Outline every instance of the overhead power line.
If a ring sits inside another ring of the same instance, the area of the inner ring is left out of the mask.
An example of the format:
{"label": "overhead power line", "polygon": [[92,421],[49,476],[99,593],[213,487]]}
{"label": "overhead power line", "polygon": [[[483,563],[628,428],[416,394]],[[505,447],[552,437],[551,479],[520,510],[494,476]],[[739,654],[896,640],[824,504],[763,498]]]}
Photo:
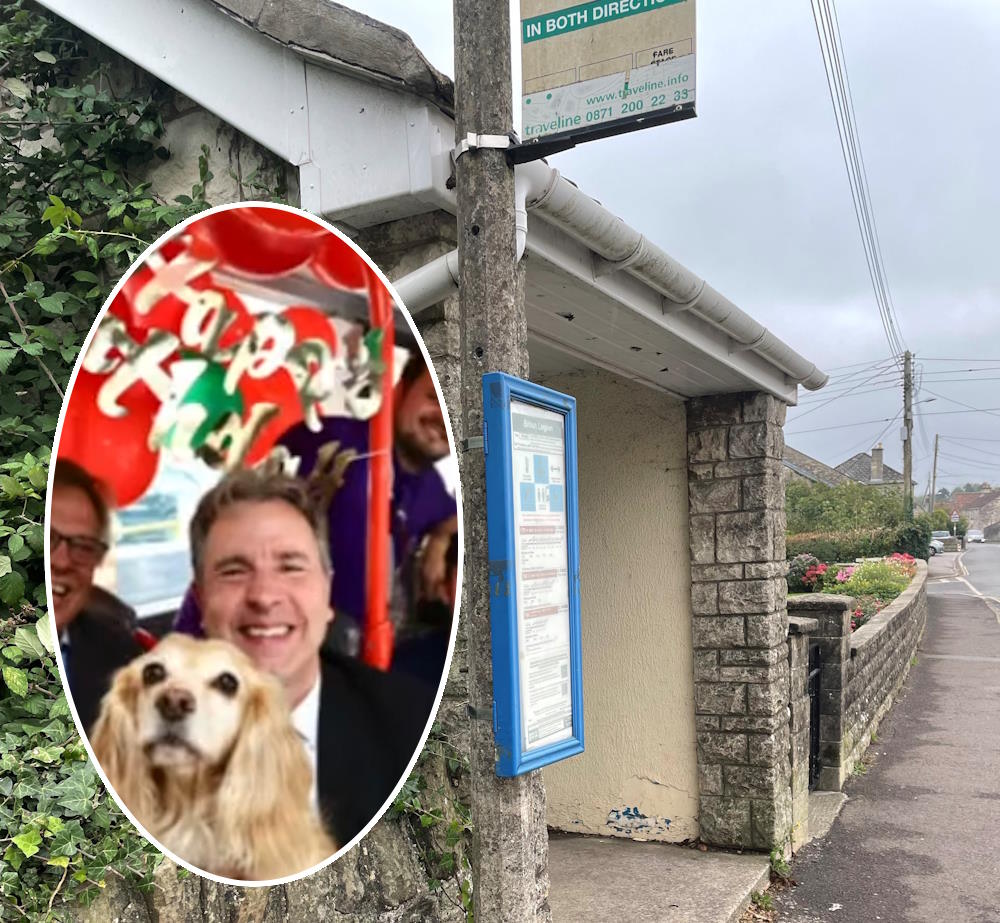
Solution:
{"label": "overhead power line", "polygon": [[857,452],[867,447],[870,448],[878,443],[900,417],[903,412],[902,407],[897,413],[879,433],[872,439],[867,438],[858,443],[846,450],[847,457],[851,457]]}
{"label": "overhead power line", "polygon": [[853,101],[834,0],[811,0],[811,4],[827,81],[835,116],[841,149],[848,175],[852,199],[881,322],[891,351],[899,363],[899,357],[907,348],[899,328],[885,270],[884,263],[856,121]]}
{"label": "overhead power line", "polygon": [[957,362],[990,363],[1000,363],[1000,358],[973,359],[967,358],[952,358],[930,357],[921,356],[921,361]]}
{"label": "overhead power line", "polygon": [[[896,418],[881,418],[877,419],[864,421],[858,421],[851,423],[805,430],[788,431],[785,435],[791,435],[837,429],[850,428],[865,425],[872,423],[884,423],[893,421]],[[976,409],[953,411],[943,411],[925,412],[923,416],[932,416],[966,414],[975,412],[986,413],[1000,412],[1000,407],[994,408]]]}
{"label": "overhead power line", "polygon": [[998,408],[988,409],[977,408],[958,400],[939,394],[928,389],[924,389],[927,393],[935,397],[966,408],[972,411],[984,413],[996,416],[1000,416],[1000,412],[996,412]]}
{"label": "overhead power line", "polygon": [[871,382],[875,379],[880,377],[884,372],[878,371],[873,375],[866,379],[856,384],[845,392],[834,396],[827,399],[803,413],[796,416],[796,421],[807,415],[817,411],[823,407],[837,400],[847,396],[862,386]]}
{"label": "overhead power line", "polygon": [[[887,362],[894,362],[895,358],[891,356],[886,359],[874,359],[870,361],[860,362],[853,362],[849,365],[836,365],[832,368],[826,369],[828,375],[832,372],[838,372],[842,369],[855,369],[860,365],[866,365],[872,370],[875,366]],[[830,377],[836,377],[832,375]]]}

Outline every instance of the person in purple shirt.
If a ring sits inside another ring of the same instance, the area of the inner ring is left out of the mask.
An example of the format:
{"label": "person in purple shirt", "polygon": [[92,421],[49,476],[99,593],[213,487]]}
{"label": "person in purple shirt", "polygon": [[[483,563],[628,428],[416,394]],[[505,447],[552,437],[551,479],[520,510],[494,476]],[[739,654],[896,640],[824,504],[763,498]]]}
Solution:
{"label": "person in purple shirt", "polygon": [[[404,367],[396,394],[391,522],[394,588],[392,604],[394,620],[405,629],[406,615],[414,610],[417,600],[447,599],[448,566],[446,558],[451,538],[457,532],[456,500],[448,491],[434,463],[450,453],[442,408],[422,355],[415,350]],[[330,641],[334,648],[353,655],[358,651],[366,598],[368,493],[369,423],[349,417],[323,417],[321,432],[313,432],[303,422],[282,435],[279,444],[300,460],[298,476],[327,487],[327,527],[333,570],[331,604],[336,615]],[[200,635],[200,611],[190,591],[174,624],[176,630]]]}

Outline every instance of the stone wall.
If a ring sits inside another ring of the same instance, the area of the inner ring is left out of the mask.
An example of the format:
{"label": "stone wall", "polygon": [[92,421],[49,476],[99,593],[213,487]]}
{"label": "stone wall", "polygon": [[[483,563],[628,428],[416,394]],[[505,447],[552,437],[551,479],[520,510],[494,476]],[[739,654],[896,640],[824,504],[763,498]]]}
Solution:
{"label": "stone wall", "polygon": [[699,818],[702,840],[717,845],[767,849],[788,844],[791,825],[791,795],[786,594],[785,525],[782,465],[785,405],[762,392],[691,399],[687,406],[690,535],[696,722],[700,797]]}
{"label": "stone wall", "polygon": [[926,563],[918,561],[916,575],[908,588],[892,603],[856,632],[850,630],[851,613],[854,603],[850,597],[827,594],[807,594],[792,598],[787,605],[792,615],[815,618],[820,624],[813,639],[819,642],[822,656],[820,722],[820,773],[818,789],[839,790],[866,750],[881,719],[891,706],[909,669],[926,621]]}
{"label": "stone wall", "polygon": [[791,850],[796,851],[808,841],[809,778],[810,708],[808,685],[810,634],[817,631],[819,624],[815,619],[789,616],[788,647],[789,677],[789,712],[791,792]]}

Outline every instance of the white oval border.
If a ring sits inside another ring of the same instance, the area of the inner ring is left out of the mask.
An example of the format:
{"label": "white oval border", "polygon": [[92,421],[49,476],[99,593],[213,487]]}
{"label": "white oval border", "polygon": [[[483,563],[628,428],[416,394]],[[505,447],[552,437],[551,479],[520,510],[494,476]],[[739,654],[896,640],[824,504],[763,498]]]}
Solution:
{"label": "white oval border", "polygon": [[[209,215],[237,208],[262,208],[277,209],[301,216],[321,226],[351,247],[375,274],[391,295],[395,306],[400,308],[413,333],[431,376],[442,409],[448,439],[457,468],[458,458],[450,417],[434,367],[419,330],[392,284],[377,265],[348,237],[327,221],[301,209],[277,203],[250,201],[215,206],[189,218],[164,233],[135,260],[117,283],[99,312],[81,348],[66,389],[53,442],[45,506],[44,549],[46,600],[53,637],[59,639],[54,613],[49,603],[52,597],[49,523],[56,461],[68,404],[83,360],[100,324],[120,290],[132,275],[165,241],[182,234],[189,225]],[[442,675],[427,723],[405,771],[385,802],[359,834],[325,860],[299,873],[279,879],[252,881],[221,877],[195,867],[163,847],[135,818],[109,783],[93,752],[89,739],[82,726],[65,678],[66,673],[59,644],[55,654],[66,699],[75,723],[92,765],[119,808],[145,839],[177,865],[213,882],[241,887],[268,887],[292,883],[310,876],[333,863],[359,843],[381,819],[394,802],[423,749],[440,707],[454,652],[461,606],[464,558],[464,520],[460,477],[456,477],[455,495],[459,545],[456,580],[456,597],[451,634]]]}

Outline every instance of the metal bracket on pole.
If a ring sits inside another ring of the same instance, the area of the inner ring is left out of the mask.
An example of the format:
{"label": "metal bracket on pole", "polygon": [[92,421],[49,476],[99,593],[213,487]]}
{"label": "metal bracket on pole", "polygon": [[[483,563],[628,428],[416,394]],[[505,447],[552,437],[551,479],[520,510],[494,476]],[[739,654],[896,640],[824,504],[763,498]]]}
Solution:
{"label": "metal bracket on pole", "polygon": [[457,160],[463,154],[471,150],[483,148],[506,150],[512,146],[513,142],[509,135],[491,134],[480,134],[469,132],[464,140],[458,143],[453,152],[453,160]]}
{"label": "metal bracket on pole", "polygon": [[461,448],[463,452],[475,449],[484,449],[484,439],[480,436],[466,438],[461,440]]}

